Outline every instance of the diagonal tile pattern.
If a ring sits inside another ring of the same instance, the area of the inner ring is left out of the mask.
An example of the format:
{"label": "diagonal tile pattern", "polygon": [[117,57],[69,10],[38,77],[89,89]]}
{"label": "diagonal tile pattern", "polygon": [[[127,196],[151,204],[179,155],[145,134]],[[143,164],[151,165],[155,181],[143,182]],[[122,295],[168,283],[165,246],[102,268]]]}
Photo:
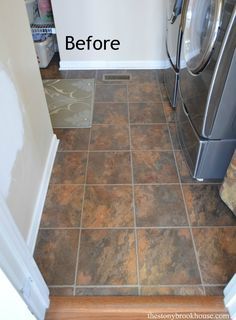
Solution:
{"label": "diagonal tile pattern", "polygon": [[[40,227],[35,254],[35,258],[53,295],[206,295],[222,294],[225,284],[235,272],[236,258],[236,220],[221,201],[218,192],[219,183],[206,182],[201,184],[192,179],[176,137],[175,113],[170,107],[162,80],[162,72],[151,70],[100,70],[59,72],[53,59],[51,67],[41,71],[43,78],[96,78],[96,88],[93,123],[92,129],[55,129],[55,133],[61,140],[51,179]],[[108,73],[113,74],[131,74],[131,81],[104,81],[103,75]]]}

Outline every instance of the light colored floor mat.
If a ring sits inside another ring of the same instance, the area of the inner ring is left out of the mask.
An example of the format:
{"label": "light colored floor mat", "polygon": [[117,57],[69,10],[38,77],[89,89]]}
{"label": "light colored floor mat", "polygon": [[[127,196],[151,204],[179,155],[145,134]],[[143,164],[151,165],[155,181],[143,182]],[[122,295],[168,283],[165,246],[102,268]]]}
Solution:
{"label": "light colored floor mat", "polygon": [[43,81],[46,98],[48,105],[53,128],[86,128],[91,127],[92,123],[93,112],[94,96],[94,79],[55,79],[53,80],[45,80]]}

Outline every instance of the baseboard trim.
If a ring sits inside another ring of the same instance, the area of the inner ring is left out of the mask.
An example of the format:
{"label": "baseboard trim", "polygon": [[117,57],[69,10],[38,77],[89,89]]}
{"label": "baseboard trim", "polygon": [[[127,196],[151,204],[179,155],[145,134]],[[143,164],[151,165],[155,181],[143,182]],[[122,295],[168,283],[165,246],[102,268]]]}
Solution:
{"label": "baseboard trim", "polygon": [[[215,314],[228,315],[224,306],[223,297],[197,296],[170,296],[134,297],[130,296],[122,297],[100,297],[50,297],[50,307],[46,316],[46,320],[71,320],[78,319],[82,320],[103,319],[111,319],[116,320],[120,319],[131,320],[156,319],[163,319],[165,318],[160,316],[166,313],[175,315],[177,313],[186,315],[181,319],[187,319],[187,313],[191,314],[191,319],[200,319],[197,315],[202,314]],[[222,319],[227,319],[227,317],[222,317]],[[196,318],[194,315],[196,313]]]}
{"label": "baseboard trim", "polygon": [[57,150],[59,142],[55,134],[53,134],[49,150],[48,156],[46,162],[44,171],[42,179],[39,190],[38,196],[36,202],[30,229],[26,242],[29,249],[32,254],[33,254],[36,242],[38,232],[40,224],[43,208],[45,201],[48,187],[52,170]]}
{"label": "baseboard trim", "polygon": [[148,61],[69,61],[61,60],[60,63],[60,70],[91,70],[112,69],[165,69],[169,67],[169,62],[167,58],[166,60]]}

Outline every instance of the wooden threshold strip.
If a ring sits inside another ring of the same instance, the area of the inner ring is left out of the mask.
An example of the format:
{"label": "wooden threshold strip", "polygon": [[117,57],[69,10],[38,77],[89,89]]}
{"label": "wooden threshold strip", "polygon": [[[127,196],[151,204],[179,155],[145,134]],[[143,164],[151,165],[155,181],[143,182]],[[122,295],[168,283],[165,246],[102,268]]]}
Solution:
{"label": "wooden threshold strip", "polygon": [[[224,315],[219,319],[229,319],[227,311],[224,306],[223,297],[197,296],[175,296],[135,297],[131,296],[127,297],[121,296],[117,297],[113,296],[100,297],[55,297],[51,297],[51,304],[46,316],[46,320],[94,320],[109,319],[116,320],[120,319],[129,320],[159,319],[178,319],[177,316],[172,318],[170,316],[165,318],[164,316],[161,318],[162,314],[184,314],[182,319],[200,319],[196,317],[196,314],[216,314],[216,317],[210,319],[217,319],[217,315]],[[201,319],[207,319],[206,317],[202,317]]]}

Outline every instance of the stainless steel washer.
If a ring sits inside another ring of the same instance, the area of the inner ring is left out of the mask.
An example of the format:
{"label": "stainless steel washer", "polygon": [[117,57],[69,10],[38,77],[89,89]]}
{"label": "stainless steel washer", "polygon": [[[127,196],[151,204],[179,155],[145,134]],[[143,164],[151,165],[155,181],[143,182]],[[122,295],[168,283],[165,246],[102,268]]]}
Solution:
{"label": "stainless steel washer", "polygon": [[183,34],[180,73],[180,81],[177,112],[177,125],[179,138],[188,163],[194,177],[198,179],[222,179],[225,173],[236,146],[236,0],[187,0],[183,9],[183,17],[181,27]]}
{"label": "stainless steel washer", "polygon": [[178,84],[179,70],[179,62],[180,56],[181,42],[182,36],[180,28],[181,13],[183,0],[168,0],[167,5],[167,23],[166,46],[166,50],[169,61],[169,68],[164,70],[164,81],[168,96],[172,107],[176,107],[176,100]]}

